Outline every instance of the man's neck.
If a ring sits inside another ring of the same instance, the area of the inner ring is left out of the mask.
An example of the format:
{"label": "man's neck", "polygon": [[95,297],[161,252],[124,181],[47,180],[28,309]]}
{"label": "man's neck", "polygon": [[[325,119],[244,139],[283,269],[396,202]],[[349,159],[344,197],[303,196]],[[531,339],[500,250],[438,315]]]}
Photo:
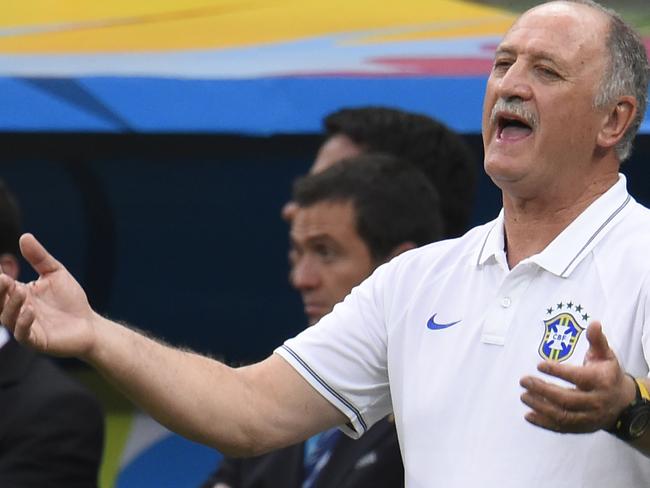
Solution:
{"label": "man's neck", "polygon": [[572,201],[562,201],[561,197],[542,202],[538,199],[528,199],[514,198],[505,194],[503,199],[504,207],[505,245],[508,263],[510,270],[521,261],[542,251],[584,211],[592,203],[616,183],[618,177],[614,178],[604,178],[586,187],[578,199],[572,194]]}

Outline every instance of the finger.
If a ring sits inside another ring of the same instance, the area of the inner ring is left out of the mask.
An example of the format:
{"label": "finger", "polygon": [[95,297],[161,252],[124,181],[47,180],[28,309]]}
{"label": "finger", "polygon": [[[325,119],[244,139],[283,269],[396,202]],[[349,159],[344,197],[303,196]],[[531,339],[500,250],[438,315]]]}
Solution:
{"label": "finger", "polygon": [[558,405],[548,401],[542,397],[525,391],[521,396],[521,401],[532,410],[525,415],[526,420],[534,424],[554,431],[563,432],[580,432],[591,431],[590,425],[592,424],[590,412],[576,411],[567,410]]}
{"label": "finger", "polygon": [[584,366],[579,366],[556,362],[558,361],[545,361],[537,365],[537,369],[541,372],[546,374],[566,381],[585,391],[589,391],[595,388],[597,379],[586,370]]}
{"label": "finger", "polygon": [[595,321],[588,326],[586,336],[590,345],[585,358],[585,362],[596,360],[604,360],[613,358],[614,354],[610,348],[606,337],[603,332],[601,322]]}
{"label": "finger", "polygon": [[23,344],[29,342],[30,337],[32,333],[31,327],[35,317],[32,307],[26,304],[21,310],[15,324],[14,332],[14,336],[18,342],[23,343]]}
{"label": "finger", "polygon": [[593,430],[586,426],[586,422],[581,421],[575,422],[564,421],[548,416],[536,411],[530,411],[524,415],[525,420],[532,424],[552,431],[564,433],[575,433],[592,432]]}
{"label": "finger", "polygon": [[544,416],[538,412],[532,411],[524,415],[525,420],[532,424],[552,431],[559,432],[560,430],[559,426],[553,422],[547,417]]}
{"label": "finger", "polygon": [[563,410],[557,406],[547,402],[543,397],[525,391],[520,397],[521,401],[531,409],[535,413],[552,421],[554,426],[559,426],[559,422],[564,421],[569,413],[567,410]]}
{"label": "finger", "polygon": [[0,322],[7,327],[13,332],[17,318],[24,303],[26,298],[26,294],[22,286],[13,282],[13,285],[9,291],[8,295],[1,313],[0,314]]}
{"label": "finger", "polygon": [[4,274],[0,274],[0,309],[5,301],[7,295],[15,284],[15,281],[10,277]]}
{"label": "finger", "polygon": [[19,243],[22,254],[40,276],[56,271],[63,266],[52,256],[48,252],[33,235],[28,233],[21,236]]}
{"label": "finger", "polygon": [[579,390],[566,388],[532,377],[524,377],[519,384],[527,390],[523,395],[529,394],[535,397],[543,398],[545,403],[555,405],[558,409],[568,411],[589,411],[594,410],[598,407],[593,400],[593,396],[586,392]]}

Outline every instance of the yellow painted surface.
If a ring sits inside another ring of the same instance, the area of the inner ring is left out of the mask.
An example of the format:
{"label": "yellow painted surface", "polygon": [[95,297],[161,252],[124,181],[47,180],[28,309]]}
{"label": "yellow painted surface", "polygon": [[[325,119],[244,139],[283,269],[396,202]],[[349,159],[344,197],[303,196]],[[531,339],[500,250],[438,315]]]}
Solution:
{"label": "yellow painted surface", "polygon": [[73,373],[75,377],[95,394],[104,408],[105,418],[105,437],[103,459],[99,475],[99,488],[113,488],[119,474],[121,458],[129,436],[134,416],[134,408],[132,404],[100,375],[96,372],[88,368],[82,368]]}
{"label": "yellow painted surface", "polygon": [[127,441],[133,420],[133,412],[120,412],[108,411],[106,418],[106,437],[104,454],[99,476],[99,484],[100,488],[111,488],[115,486],[120,470],[120,466],[121,456]]}
{"label": "yellow painted surface", "polygon": [[4,4],[0,24],[0,53],[71,53],[157,51],[226,48],[295,40],[322,35],[392,29],[400,32],[365,37],[363,42],[382,42],[470,35],[502,34],[512,22],[512,15],[500,10],[457,0],[405,0],[398,2],[379,2],[372,0],[114,0],[108,2],[93,2],[78,0],[10,0],[8,9]]}
{"label": "yellow painted surface", "polygon": [[473,36],[479,36],[500,35],[507,31],[513,22],[514,17],[510,15],[506,15],[502,14],[491,17],[483,17],[479,19],[473,19],[450,23],[437,25],[430,27],[424,26],[418,29],[413,29],[408,32],[403,33],[401,32],[388,34],[361,36],[347,43],[352,44],[391,42],[418,41],[423,41],[429,39],[439,39],[444,38],[449,39]]}

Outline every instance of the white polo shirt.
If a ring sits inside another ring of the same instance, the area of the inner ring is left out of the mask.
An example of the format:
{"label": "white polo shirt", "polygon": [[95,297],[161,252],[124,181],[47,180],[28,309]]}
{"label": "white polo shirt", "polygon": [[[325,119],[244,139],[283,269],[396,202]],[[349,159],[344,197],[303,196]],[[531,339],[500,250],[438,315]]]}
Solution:
{"label": "white polo shirt", "polygon": [[405,465],[406,487],[423,488],[646,487],[650,486],[650,461],[615,437],[602,431],[591,434],[558,434],[533,426],[523,419],[528,408],[520,401],[520,377],[536,373],[536,365],[545,357],[581,365],[588,345],[584,330],[593,319],[602,321],[606,336],[625,370],[637,376],[648,375],[650,340],[648,336],[650,251],[650,211],[634,201],[627,192],[622,174],[617,184],[597,200],[540,254],[527,258],[509,271],[504,251],[503,212],[494,222],[475,228],[460,239],[436,243],[406,253],[380,268],[317,324],[275,350],[350,419],[345,432],[356,437],[389,412],[394,411]]}

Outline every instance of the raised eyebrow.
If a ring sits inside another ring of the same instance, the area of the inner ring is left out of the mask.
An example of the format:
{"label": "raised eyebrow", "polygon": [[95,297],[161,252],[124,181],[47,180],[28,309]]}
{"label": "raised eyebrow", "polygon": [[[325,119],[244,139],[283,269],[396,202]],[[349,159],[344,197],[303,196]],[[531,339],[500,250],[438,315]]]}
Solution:
{"label": "raised eyebrow", "polygon": [[541,50],[539,51],[533,52],[531,56],[533,59],[538,60],[548,61],[554,64],[562,63],[561,62],[561,60],[558,60],[558,57],[546,51]]}
{"label": "raised eyebrow", "polygon": [[290,232],[290,244],[295,247],[299,247],[304,248],[313,245],[322,243],[332,245],[336,245],[336,241],[332,237],[325,233],[322,233],[306,236],[300,244]]}
{"label": "raised eyebrow", "polygon": [[308,236],[305,240],[305,245],[317,245],[321,244],[328,245],[334,247],[338,246],[336,240],[332,238],[329,234],[325,233],[315,234],[316,235]]}
{"label": "raised eyebrow", "polygon": [[[548,62],[554,67],[559,70],[563,70],[564,68],[562,61],[557,59],[557,57],[545,51],[537,51],[530,54],[531,59],[536,62],[541,61]],[[496,49],[494,57],[496,58],[501,55],[508,55],[515,56],[517,55],[514,49],[510,48],[507,46],[501,46]]]}
{"label": "raised eyebrow", "polygon": [[496,57],[502,55],[515,55],[514,50],[504,46],[500,46],[495,50],[494,57]]}

